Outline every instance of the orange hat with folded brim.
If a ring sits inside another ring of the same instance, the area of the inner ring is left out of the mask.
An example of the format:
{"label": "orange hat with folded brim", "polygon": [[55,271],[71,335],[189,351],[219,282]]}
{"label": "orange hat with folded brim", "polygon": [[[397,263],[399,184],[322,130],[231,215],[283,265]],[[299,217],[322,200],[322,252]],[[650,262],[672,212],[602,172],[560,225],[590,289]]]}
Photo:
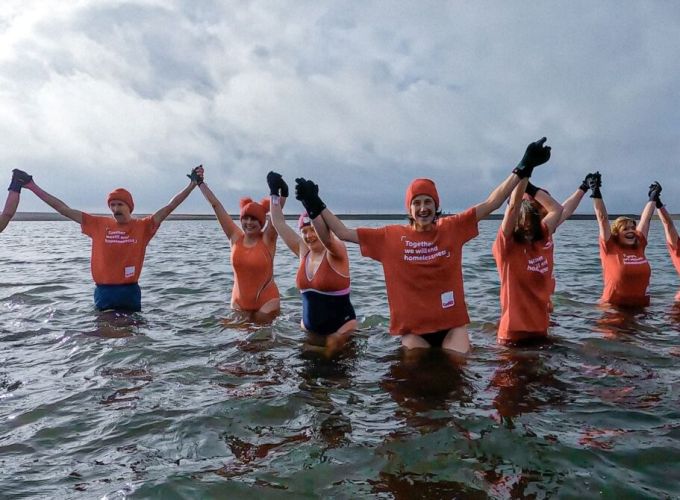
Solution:
{"label": "orange hat with folded brim", "polygon": [[265,198],[259,203],[249,198],[242,198],[240,201],[240,217],[250,216],[258,220],[258,221],[262,227],[265,223],[266,215],[270,209],[270,202],[269,198]]}
{"label": "orange hat with folded brim", "polygon": [[128,191],[122,188],[118,188],[109,193],[107,200],[107,205],[109,205],[112,200],[116,200],[121,201],[129,206],[131,214],[134,209],[134,204],[132,196]]}
{"label": "orange hat with folded brim", "polygon": [[439,209],[439,196],[434,181],[426,178],[419,178],[412,181],[406,190],[405,203],[407,211],[410,210],[411,201],[417,196],[422,195],[428,195],[434,200],[436,209]]}

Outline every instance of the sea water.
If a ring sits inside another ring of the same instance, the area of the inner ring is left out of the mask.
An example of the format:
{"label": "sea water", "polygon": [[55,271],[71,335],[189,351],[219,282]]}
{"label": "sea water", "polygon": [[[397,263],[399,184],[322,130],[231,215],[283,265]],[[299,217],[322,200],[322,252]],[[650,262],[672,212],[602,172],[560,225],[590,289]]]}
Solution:
{"label": "sea water", "polygon": [[[647,253],[652,266],[651,307],[635,313],[622,313],[597,306],[602,287],[596,221],[568,221],[555,236],[556,290],[549,343],[523,349],[496,345],[495,330],[499,314],[499,281],[491,250],[499,221],[481,221],[479,236],[464,247],[464,274],[473,350],[466,363],[456,362],[440,350],[403,353],[397,338],[387,335],[389,316],[381,268],[350,244],[352,298],[362,327],[341,355],[331,359],[302,349],[301,304],[294,282],[298,261],[281,242],[277,251],[275,275],[282,297],[282,313],[271,327],[224,327],[232,282],[227,239],[215,221],[167,221],[149,246],[142,276],[143,313],[127,316],[98,315],[93,309],[88,240],[72,222],[12,222],[0,237],[0,495],[4,498],[488,498],[561,497],[675,498],[680,497],[680,311],[672,303],[679,281],[668,256],[659,221],[652,222]],[[360,225],[377,226],[385,222],[369,221]]]}

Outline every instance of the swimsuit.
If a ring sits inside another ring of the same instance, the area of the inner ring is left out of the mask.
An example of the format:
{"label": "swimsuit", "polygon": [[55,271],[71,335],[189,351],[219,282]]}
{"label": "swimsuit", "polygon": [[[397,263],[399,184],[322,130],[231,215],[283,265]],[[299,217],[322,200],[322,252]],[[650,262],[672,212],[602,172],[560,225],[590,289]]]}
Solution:
{"label": "swimsuit", "polygon": [[96,309],[100,311],[113,309],[134,312],[141,311],[141,290],[137,283],[132,284],[116,285],[96,285],[94,293],[94,301]]}
{"label": "swimsuit", "polygon": [[251,247],[244,245],[242,236],[232,245],[231,262],[234,272],[234,286],[232,292],[232,306],[244,311],[257,311],[270,300],[279,298],[279,291],[273,279],[273,256],[261,238]]}
{"label": "swimsuit", "polygon": [[303,322],[305,329],[313,333],[324,335],[335,333],[348,321],[356,319],[356,315],[350,300],[350,278],[341,274],[331,267],[326,252],[318,268],[310,280],[307,273],[307,264],[310,254],[309,250],[301,260],[296,279],[296,285],[301,293],[303,305]]}

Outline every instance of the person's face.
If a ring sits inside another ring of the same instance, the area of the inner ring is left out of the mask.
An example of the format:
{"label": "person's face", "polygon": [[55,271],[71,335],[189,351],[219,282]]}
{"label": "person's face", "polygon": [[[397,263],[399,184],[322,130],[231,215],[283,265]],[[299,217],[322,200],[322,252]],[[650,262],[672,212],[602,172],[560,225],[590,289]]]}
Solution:
{"label": "person's face", "polygon": [[109,207],[111,211],[113,216],[117,222],[121,223],[125,223],[129,221],[131,217],[130,207],[125,203],[119,200],[110,200]]}
{"label": "person's face", "polygon": [[636,223],[633,221],[627,221],[623,226],[617,236],[618,243],[624,246],[635,246],[637,238],[635,231],[636,227]]}
{"label": "person's face", "polygon": [[411,200],[410,209],[410,216],[414,219],[416,226],[426,226],[432,224],[436,216],[436,206],[433,198],[427,195],[418,195]]}
{"label": "person's face", "polygon": [[257,219],[249,215],[245,215],[245,216],[241,218],[241,225],[244,233],[252,235],[257,234],[261,232],[262,227]]}
{"label": "person's face", "polygon": [[306,245],[313,249],[316,249],[316,247],[322,246],[317,234],[313,226],[309,225],[302,227],[300,231],[302,238]]}

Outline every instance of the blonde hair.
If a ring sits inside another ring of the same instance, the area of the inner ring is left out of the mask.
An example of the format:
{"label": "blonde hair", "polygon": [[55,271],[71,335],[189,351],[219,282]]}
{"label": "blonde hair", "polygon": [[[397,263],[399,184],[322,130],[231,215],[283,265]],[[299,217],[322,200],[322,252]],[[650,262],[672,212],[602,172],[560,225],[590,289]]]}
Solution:
{"label": "blonde hair", "polygon": [[624,216],[620,216],[611,223],[611,231],[612,235],[617,236],[623,229],[627,223],[631,222],[635,225],[637,224],[636,220],[632,218]]}

